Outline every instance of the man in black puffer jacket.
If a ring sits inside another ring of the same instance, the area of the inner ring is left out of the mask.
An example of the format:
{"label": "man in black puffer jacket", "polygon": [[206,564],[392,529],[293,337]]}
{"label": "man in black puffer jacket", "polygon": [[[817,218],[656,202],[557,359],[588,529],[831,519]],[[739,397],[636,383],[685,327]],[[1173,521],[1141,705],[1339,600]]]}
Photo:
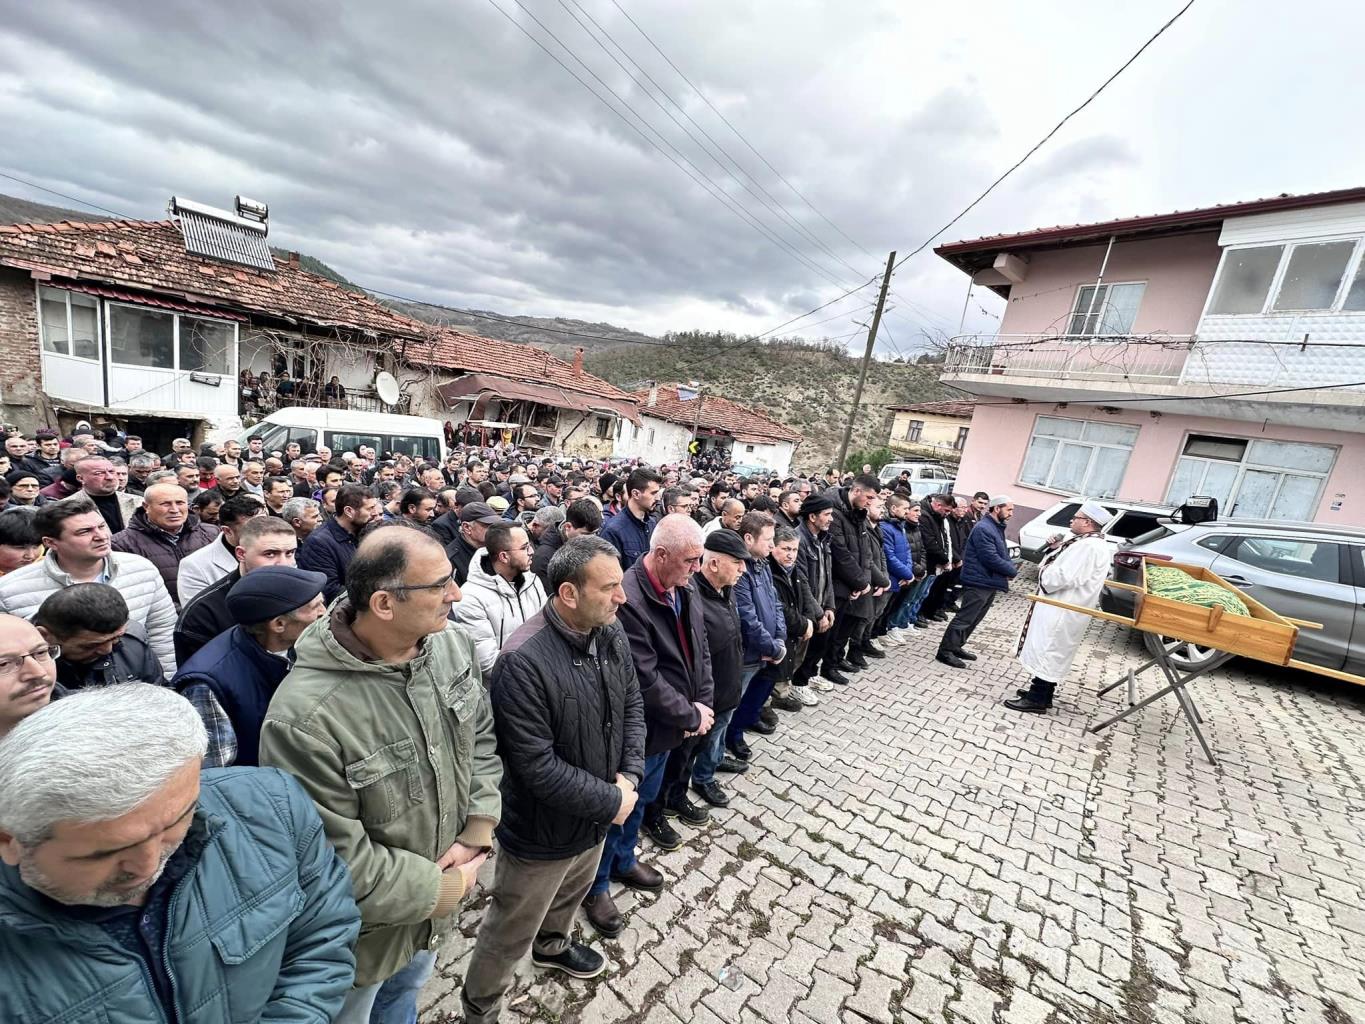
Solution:
{"label": "man in black puffer jacket", "polygon": [[[857,645],[855,638],[872,614],[874,588],[887,585],[883,574],[881,585],[877,583],[873,551],[874,538],[867,517],[867,506],[879,493],[879,481],[874,475],[860,475],[847,488],[833,487],[826,490],[823,496],[834,503],[834,515],[830,528],[832,568],[837,607],[832,646],[826,661],[832,660],[841,673],[866,668],[868,647]],[[882,653],[873,646],[874,658]]]}
{"label": "man in black puffer jacket", "polygon": [[709,805],[723,807],[729,804],[729,796],[715,778],[717,770],[740,774],[749,770],[748,763],[725,755],[725,735],[729,721],[742,696],[741,678],[744,665],[742,629],[733,586],[745,572],[749,553],[741,536],[729,529],[717,529],[707,536],[701,570],[693,577],[693,584],[700,598],[714,684],[713,707],[716,718],[711,731],[698,742],[690,774],[693,788]]}
{"label": "man in black puffer jacket", "polygon": [[585,536],[567,541],[551,560],[547,573],[551,595],[544,608],[509,636],[491,673],[489,686],[499,750],[506,766],[502,781],[502,817],[496,832],[500,845],[490,906],[483,919],[461,993],[466,1022],[476,1024],[497,1020],[502,995],[513,980],[515,966],[530,947],[535,965],[557,968],[577,978],[593,978],[605,968],[603,955],[572,939],[576,909],[594,881],[609,825],[623,823],[635,807],[637,788],[644,774],[645,727],[643,706],[629,644],[615,614],[625,599],[617,550],[604,540]]}

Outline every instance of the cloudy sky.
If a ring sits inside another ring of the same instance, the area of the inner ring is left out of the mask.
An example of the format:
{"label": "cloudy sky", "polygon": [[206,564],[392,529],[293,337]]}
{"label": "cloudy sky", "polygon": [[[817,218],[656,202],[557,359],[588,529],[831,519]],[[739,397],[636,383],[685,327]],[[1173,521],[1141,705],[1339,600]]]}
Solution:
{"label": "cloudy sky", "polygon": [[[583,317],[655,332],[690,327],[762,332],[878,273],[890,248],[908,253],[969,201],[1121,63],[1184,3],[914,3],[902,0],[476,0],[389,0],[379,3],[152,0],[123,2],[8,3],[0,28],[0,170],[131,216],[160,217],[171,193],[226,207],[237,192],[270,202],[272,243],[314,254],[360,284],[403,295],[502,312]],[[1355,42],[1365,36],[1365,7],[1326,0],[1201,0],[1088,109],[943,239],[1365,183],[1365,136],[1355,126],[1362,76]],[[919,332],[957,331],[966,281],[928,251],[899,269],[886,349],[916,347]],[[871,288],[803,322],[813,334],[847,335],[874,296]],[[986,295],[969,312],[967,328],[989,330],[1000,301]],[[6,180],[0,190],[44,202],[62,201]],[[677,73],[685,74],[738,131],[732,130]]]}

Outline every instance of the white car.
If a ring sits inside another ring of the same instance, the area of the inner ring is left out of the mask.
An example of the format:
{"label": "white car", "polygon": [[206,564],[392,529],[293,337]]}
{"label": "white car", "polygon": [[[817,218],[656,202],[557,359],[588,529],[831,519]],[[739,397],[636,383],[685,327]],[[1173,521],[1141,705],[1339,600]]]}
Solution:
{"label": "white car", "polygon": [[878,475],[880,482],[885,485],[894,482],[903,471],[908,472],[913,492],[918,493],[931,493],[937,490],[946,490],[942,485],[952,479],[953,472],[937,461],[920,460],[891,462],[882,467]]}
{"label": "white car", "polygon": [[[1159,519],[1174,515],[1176,510],[1172,506],[1112,499],[1095,499],[1114,517],[1101,530],[1102,536],[1116,551],[1119,545],[1151,531],[1160,526]],[[1086,499],[1080,496],[1059,502],[1022,526],[1019,532],[1019,543],[1023,559],[1036,563],[1048,552],[1047,539],[1057,533],[1068,534],[1071,520]]]}

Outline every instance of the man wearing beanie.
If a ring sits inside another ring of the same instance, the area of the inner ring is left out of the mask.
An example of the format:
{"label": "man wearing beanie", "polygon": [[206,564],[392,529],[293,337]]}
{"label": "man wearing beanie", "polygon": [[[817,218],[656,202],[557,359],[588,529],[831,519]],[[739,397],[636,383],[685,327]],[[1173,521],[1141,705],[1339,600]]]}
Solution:
{"label": "man wearing beanie", "polygon": [[198,709],[208,731],[209,745],[203,767],[257,766],[260,730],[271,698],[291,666],[291,647],[306,627],[326,611],[322,595],[326,580],[325,575],[284,565],[263,567],[236,582],[228,591],[226,605],[235,625],[198,650],[178,671],[171,684]]}

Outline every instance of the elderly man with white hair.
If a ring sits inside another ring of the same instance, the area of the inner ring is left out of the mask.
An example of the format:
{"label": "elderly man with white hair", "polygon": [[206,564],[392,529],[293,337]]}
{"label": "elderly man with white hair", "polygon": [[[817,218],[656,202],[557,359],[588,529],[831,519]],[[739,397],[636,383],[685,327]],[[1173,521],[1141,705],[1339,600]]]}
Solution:
{"label": "elderly man with white hair", "polygon": [[[1085,501],[1070,520],[1071,537],[1058,534],[1049,539],[1050,552],[1040,562],[1039,593],[1076,606],[1096,607],[1111,564],[1111,550],[1100,533],[1113,516],[1095,501]],[[1043,713],[1051,708],[1056,686],[1066,678],[1090,618],[1081,613],[1031,601],[1017,650],[1018,659],[1033,675],[1029,688],[1018,690],[1015,698],[1005,700],[1003,705],[1020,712]]]}
{"label": "elderly man with white hair", "polygon": [[332,1021],[352,983],[359,920],[348,873],[328,842],[316,809],[298,784],[281,772],[257,769],[200,770],[207,734],[192,705],[168,689],[141,682],[84,690],[28,716],[0,744],[0,1020],[217,1021]]}

